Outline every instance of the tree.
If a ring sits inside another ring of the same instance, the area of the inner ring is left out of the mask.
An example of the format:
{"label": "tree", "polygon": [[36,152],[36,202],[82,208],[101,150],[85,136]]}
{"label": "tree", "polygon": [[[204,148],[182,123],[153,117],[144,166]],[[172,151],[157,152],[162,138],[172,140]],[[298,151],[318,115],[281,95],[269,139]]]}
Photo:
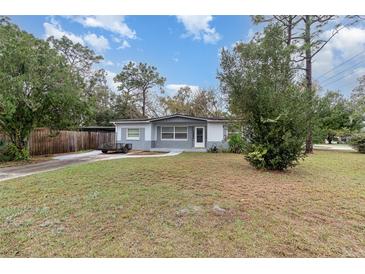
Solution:
{"label": "tree", "polygon": [[216,90],[211,88],[207,89],[203,89],[201,88],[194,92],[189,86],[185,86],[180,88],[175,96],[168,96],[159,98],[164,109],[167,114],[172,114],[177,113],[194,116],[201,117],[218,117],[224,115],[222,103],[222,100],[219,100],[219,95]]}
{"label": "tree", "polygon": [[244,126],[243,135],[246,141],[245,150],[246,159],[257,168],[261,168],[282,170],[295,165],[303,155],[303,150],[302,146],[305,140],[306,130],[304,110],[306,106],[304,92],[293,83],[294,71],[287,57],[292,53],[292,48],[284,42],[284,31],[276,25],[265,28],[263,37],[254,39],[250,43],[237,45],[233,51],[223,50],[221,54],[221,67],[218,76],[222,90],[228,95],[229,109],[237,118],[242,119]]}
{"label": "tree", "polygon": [[195,116],[208,117],[221,117],[225,115],[224,111],[223,110],[223,101],[219,94],[216,90],[212,88],[208,88],[206,89],[200,88],[197,92],[193,98],[193,115]]}
{"label": "tree", "polygon": [[88,101],[89,108],[90,112],[85,115],[84,120],[84,124],[94,124],[101,125],[110,124],[105,120],[112,116],[110,102],[106,103],[106,101],[112,100],[113,95],[106,83],[106,74],[105,70],[96,68],[96,65],[103,60],[102,56],[95,54],[95,52],[87,47],[79,43],[75,43],[65,36],[59,39],[57,39],[52,36],[47,39],[50,44],[58,53],[64,57],[75,75],[78,75],[78,79],[79,83],[82,87],[83,93],[82,95],[84,99]]}
{"label": "tree", "polygon": [[356,111],[360,114],[365,115],[365,75],[358,79],[358,86],[356,86],[353,90],[351,94],[351,101]]}
{"label": "tree", "polygon": [[103,57],[99,55],[96,55],[94,51],[85,46],[84,46],[79,43],[75,43],[71,40],[68,37],[64,36],[57,40],[54,36],[50,36],[47,40],[52,46],[55,49],[63,56],[64,56],[68,63],[72,68],[72,70],[80,75],[82,81],[86,86],[87,84],[91,85],[92,83],[87,82],[92,82],[94,77],[100,71],[93,68],[93,66],[103,60]]}
{"label": "tree", "polygon": [[[348,16],[339,21],[339,16],[325,15],[306,15],[302,16],[294,15],[286,15],[284,16],[273,16],[269,17],[261,16],[257,16],[253,17],[253,21],[256,23],[268,22],[277,24],[286,31],[283,39],[287,44],[296,46],[298,50],[293,52],[292,58],[295,62],[301,64],[304,60],[304,66],[299,65],[296,69],[303,69],[305,72],[305,79],[308,98],[307,123],[306,153],[313,153],[312,129],[315,91],[313,87],[312,65],[313,59],[328,43],[330,40],[344,28],[356,23],[358,21],[358,17],[352,16]],[[328,26],[332,26],[325,36],[324,33]]]}
{"label": "tree", "polygon": [[146,118],[147,111],[146,113],[147,99],[148,93],[154,88],[159,88],[161,92],[166,80],[166,79],[159,74],[156,67],[149,65],[145,63],[141,63],[137,64],[133,62],[130,62],[124,66],[121,71],[114,79],[115,82],[119,83],[118,90],[127,95],[136,103],[141,105],[142,112],[142,116]]}
{"label": "tree", "polygon": [[77,78],[64,58],[51,48],[47,42],[35,38],[31,35],[22,31],[16,26],[12,24],[1,24],[0,29],[0,130],[8,135],[13,146],[20,158],[27,158],[27,146],[30,133],[36,126],[47,126],[53,129],[67,128],[79,125],[82,114],[87,108],[87,104],[81,98],[81,88],[78,84]]}
{"label": "tree", "polygon": [[4,25],[3,26],[11,24],[11,19],[7,16],[1,16],[0,14],[0,25]]}
{"label": "tree", "polygon": [[302,16],[294,15],[282,15],[264,16],[260,15],[258,16],[252,16],[252,19],[255,24],[264,23],[270,23],[274,22],[275,23],[283,29],[285,33],[284,38],[287,45],[288,46],[292,45],[293,40],[297,39],[297,33],[295,33],[296,27],[300,22],[302,20]]}
{"label": "tree", "polygon": [[139,118],[143,117],[141,112],[133,102],[133,98],[127,93],[121,93],[123,94],[116,95],[115,102],[113,106],[113,112],[115,119],[119,119],[122,118],[126,119]]}
{"label": "tree", "polygon": [[110,122],[116,118],[115,116],[114,109],[116,102],[117,95],[111,91],[107,84],[105,72],[103,69],[98,72],[101,74],[98,78],[97,76],[98,81],[94,87],[93,96],[88,99],[89,105],[93,107],[93,111],[89,113],[89,117],[87,120],[88,123],[94,124],[100,126],[106,126],[111,125]]}
{"label": "tree", "polygon": [[178,113],[188,115],[192,115],[192,110],[191,99],[193,95],[193,91],[192,90],[189,86],[185,86],[178,89],[177,93],[173,96],[169,96],[163,97],[160,98],[160,102],[163,107],[166,114],[173,114]]}
{"label": "tree", "polygon": [[322,97],[316,97],[316,104],[313,121],[315,134],[314,139],[318,141],[325,139],[331,144],[335,137],[342,133],[347,133],[348,135],[352,132],[359,130],[361,126],[361,122],[360,116],[356,114],[355,110],[352,106],[351,103],[338,92],[334,91],[329,91]]}

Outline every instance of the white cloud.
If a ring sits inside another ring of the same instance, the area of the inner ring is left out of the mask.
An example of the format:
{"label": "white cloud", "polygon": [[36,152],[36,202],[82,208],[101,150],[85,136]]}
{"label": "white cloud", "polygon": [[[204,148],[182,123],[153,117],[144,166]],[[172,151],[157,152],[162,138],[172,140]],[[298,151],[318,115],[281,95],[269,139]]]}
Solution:
{"label": "white cloud", "polygon": [[188,86],[189,87],[190,87],[193,93],[199,90],[199,86],[194,85],[182,84],[168,84],[167,86],[166,84],[167,95],[171,96],[175,95],[180,88]]}
{"label": "white cloud", "polygon": [[116,93],[117,91],[118,93],[117,85],[118,87],[118,84],[114,82],[113,78],[117,75],[117,74],[111,71],[107,70],[106,71],[106,77],[107,83],[111,90]]}
{"label": "white cloud", "polygon": [[103,63],[104,65],[109,66],[114,66],[114,63],[112,61],[108,60],[104,60]]}
{"label": "white cloud", "polygon": [[131,47],[128,41],[124,40],[121,45],[122,46],[120,46],[116,49],[123,49]]}
{"label": "white cloud", "polygon": [[354,71],[354,74],[356,78],[356,79],[364,75],[365,75],[365,67],[358,67],[360,68],[356,68]]}
{"label": "white cloud", "polygon": [[[330,41],[328,46],[333,49],[341,51],[342,57],[349,58],[359,52],[365,49],[365,29],[358,27],[349,27],[342,30]],[[327,30],[326,34],[327,36],[331,33]]]}
{"label": "white cloud", "polygon": [[120,37],[114,36],[113,35],[112,40],[117,43],[121,43],[122,39],[118,38]]}
{"label": "white cloud", "polygon": [[85,27],[96,28],[101,28],[108,31],[115,33],[123,37],[131,39],[136,39],[136,32],[130,28],[125,22],[125,16],[114,15],[112,16],[98,15],[96,16],[76,16],[70,17],[75,21],[81,24]]}
{"label": "white cloud", "polygon": [[[313,65],[315,74],[321,75],[320,74],[332,69],[338,64],[339,64],[345,60],[350,58],[365,49],[365,29],[357,27],[350,27],[342,29],[322,50],[321,50],[316,57]],[[330,29],[323,34],[324,38],[328,38],[331,34]]]}
{"label": "white cloud", "polygon": [[109,48],[109,43],[108,39],[101,35],[99,36],[95,34],[91,33],[87,34],[83,36],[81,35],[77,35],[71,32],[65,31],[62,27],[59,22],[58,22],[52,17],[49,22],[44,22],[43,26],[45,32],[44,36],[47,38],[53,35],[57,40],[65,36],[75,43],[79,43],[84,46],[87,44],[97,51],[103,51]]}
{"label": "white cloud", "polygon": [[[325,89],[339,89],[348,95],[353,87],[355,87],[357,83],[357,78],[365,73],[365,64],[358,63],[365,57],[365,53],[360,55],[346,63],[342,64],[345,61],[365,50],[365,27],[354,27],[347,27],[341,30],[317,55],[313,63],[313,70],[314,80],[319,77],[319,81]],[[323,33],[323,38],[328,38],[331,34],[331,29]],[[341,71],[345,71],[342,74]]]}
{"label": "white cloud", "polygon": [[177,16],[177,20],[184,25],[186,32],[184,35],[186,37],[191,37],[195,40],[202,40],[206,43],[214,44],[221,39],[220,33],[216,32],[215,28],[210,26],[210,23],[213,19],[213,17],[209,15],[207,16],[197,16],[185,15],[183,16]]}
{"label": "white cloud", "polygon": [[172,58],[172,59],[175,63],[179,62],[179,59],[176,57]]}
{"label": "white cloud", "polygon": [[109,43],[107,39],[103,36],[102,35],[98,36],[95,34],[91,33],[84,36],[84,40],[92,47],[96,50],[99,51],[103,51],[109,48]]}
{"label": "white cloud", "polygon": [[320,53],[318,54],[313,63],[313,72],[314,76],[318,76],[334,68],[335,60],[335,56],[333,50],[329,47],[324,47]]}
{"label": "white cloud", "polygon": [[47,38],[51,36],[53,36],[57,39],[59,39],[63,37],[64,36],[68,37],[69,39],[75,43],[79,43],[83,45],[85,44],[82,38],[82,37],[76,35],[70,32],[68,32],[62,29],[61,25],[56,21],[53,19],[49,22],[45,22],[43,25],[45,32],[45,38]]}

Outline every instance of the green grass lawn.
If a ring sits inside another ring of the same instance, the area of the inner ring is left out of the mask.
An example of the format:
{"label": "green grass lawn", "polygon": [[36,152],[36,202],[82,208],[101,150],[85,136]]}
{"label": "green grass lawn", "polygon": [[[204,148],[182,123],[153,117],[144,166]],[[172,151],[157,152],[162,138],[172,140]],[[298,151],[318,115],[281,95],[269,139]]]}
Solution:
{"label": "green grass lawn", "polygon": [[0,256],[41,257],[199,257],[365,257],[365,155],[354,153],[326,152],[315,153],[295,168],[283,173],[258,171],[253,168],[239,155],[229,154],[185,153],[175,157],[113,160],[73,166],[61,170],[0,182]]}

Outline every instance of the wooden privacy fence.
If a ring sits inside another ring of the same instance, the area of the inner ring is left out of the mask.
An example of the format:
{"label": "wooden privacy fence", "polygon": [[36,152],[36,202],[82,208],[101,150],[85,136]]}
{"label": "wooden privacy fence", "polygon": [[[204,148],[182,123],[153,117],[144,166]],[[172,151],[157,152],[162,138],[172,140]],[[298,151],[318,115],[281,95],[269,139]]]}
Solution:
{"label": "wooden privacy fence", "polygon": [[[50,129],[44,128],[36,128],[31,134],[29,140],[29,149],[31,155],[44,155],[61,153],[74,152],[82,150],[93,149],[98,148],[101,144],[109,142],[115,142],[115,132],[95,132],[73,131],[69,131],[63,130],[58,132],[55,136],[51,135]],[[6,136],[0,133],[0,139],[7,140]]]}

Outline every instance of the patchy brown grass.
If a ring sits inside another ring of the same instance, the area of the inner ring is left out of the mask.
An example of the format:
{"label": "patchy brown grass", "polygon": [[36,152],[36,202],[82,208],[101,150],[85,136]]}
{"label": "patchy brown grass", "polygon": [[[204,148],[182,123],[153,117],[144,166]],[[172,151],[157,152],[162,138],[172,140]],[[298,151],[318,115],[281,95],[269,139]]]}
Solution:
{"label": "patchy brown grass", "polygon": [[284,173],[254,170],[240,155],[227,154],[185,153],[176,157],[128,159],[83,164],[55,171],[0,183],[0,256],[83,257],[365,257],[365,156],[357,153],[316,152],[297,167]]}

